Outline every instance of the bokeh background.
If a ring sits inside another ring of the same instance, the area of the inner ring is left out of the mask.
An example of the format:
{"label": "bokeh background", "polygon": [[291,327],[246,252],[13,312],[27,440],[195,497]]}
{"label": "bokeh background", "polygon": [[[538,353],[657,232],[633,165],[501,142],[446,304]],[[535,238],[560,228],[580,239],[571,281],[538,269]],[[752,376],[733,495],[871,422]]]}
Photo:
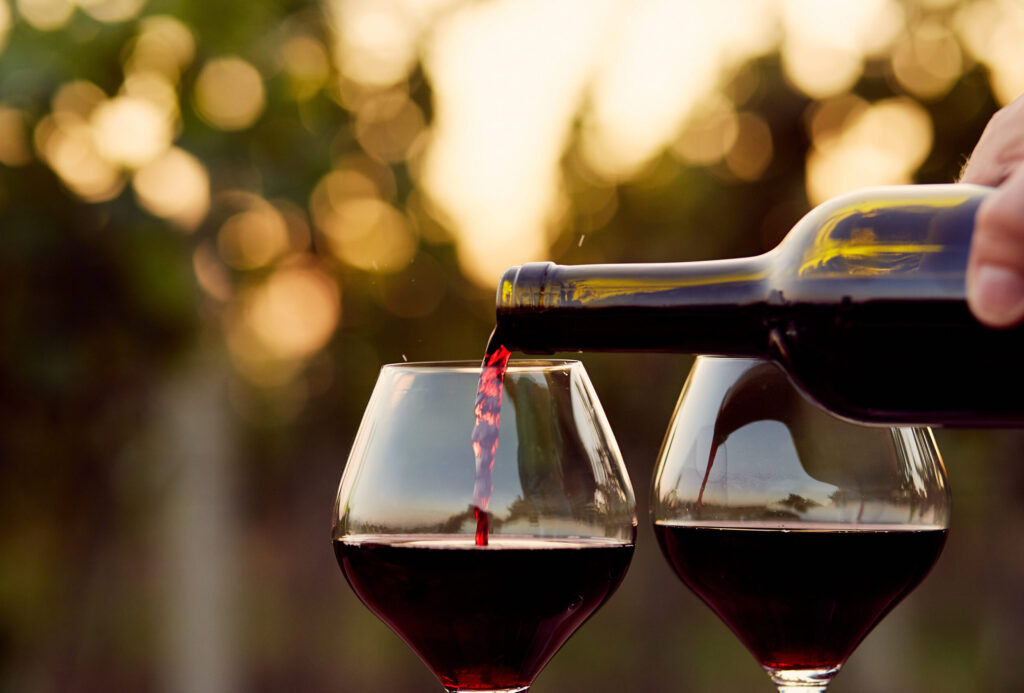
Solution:
{"label": "bokeh background", "polygon": [[[400,360],[478,359],[492,326],[495,281],[505,266],[544,258],[566,263],[689,260],[748,255],[770,249],[814,203],[863,185],[953,181],[991,114],[1024,90],[1024,6],[1011,0],[678,0],[0,0],[0,691],[157,691],[437,691],[437,683],[405,646],[356,601],[335,565],[329,542],[330,509],[350,443],[381,364]],[[1016,691],[1024,689],[1019,655],[1024,635],[1024,435],[1011,431],[938,431],[956,501],[951,538],[932,576],[868,638],[833,685],[831,691]],[[681,355],[583,355],[624,452],[640,505],[639,552],[620,592],[542,672],[534,691],[768,691],[768,680],[730,633],[679,584],[659,555],[646,518],[649,480],[663,432],[692,359]]]}

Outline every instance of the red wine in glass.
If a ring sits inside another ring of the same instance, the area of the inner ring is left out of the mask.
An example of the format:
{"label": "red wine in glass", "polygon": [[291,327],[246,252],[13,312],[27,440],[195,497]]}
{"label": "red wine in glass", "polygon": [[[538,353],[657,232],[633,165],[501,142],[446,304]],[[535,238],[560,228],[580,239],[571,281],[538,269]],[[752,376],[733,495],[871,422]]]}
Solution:
{"label": "red wine in glass", "polygon": [[368,535],[334,540],[335,554],[348,582],[364,604],[386,623],[422,658],[449,691],[500,690],[524,690],[575,630],[609,598],[623,578],[633,554],[633,543],[612,539],[544,539],[502,536],[492,538],[486,547],[479,547],[469,535]]}
{"label": "red wine in glass", "polygon": [[483,361],[474,410],[475,423],[471,438],[475,461],[475,475],[473,507],[476,524],[475,542],[479,546],[487,546],[489,539],[488,507],[493,489],[492,474],[495,456],[498,447],[502,396],[504,377],[508,364],[510,352],[501,342],[495,330],[488,343]]}
{"label": "red wine in glass", "polygon": [[[448,691],[524,692],[554,653],[616,589],[629,565],[636,535],[635,501],[623,461],[582,364],[577,361],[525,361],[508,368],[508,351],[496,339],[482,370],[475,363],[392,363],[383,367],[349,454],[336,497],[332,525],[333,548],[346,579],[362,601],[421,656]],[[517,466],[501,477],[502,508],[495,509],[491,477],[502,406],[509,424],[501,434]],[[471,459],[477,462],[475,503],[479,527],[466,526]],[[470,446],[468,420],[470,397],[480,390],[476,416],[480,424]],[[501,515],[501,533],[488,534],[488,504]],[[516,395],[501,403],[503,386]]]}
{"label": "red wine in glass", "polygon": [[682,581],[726,623],[764,667],[769,671],[831,669],[842,665],[871,629],[927,575],[942,550],[948,532],[944,529],[901,526],[870,526],[830,525],[783,528],[770,525],[714,526],[686,523],[655,523],[654,530],[665,557]]}

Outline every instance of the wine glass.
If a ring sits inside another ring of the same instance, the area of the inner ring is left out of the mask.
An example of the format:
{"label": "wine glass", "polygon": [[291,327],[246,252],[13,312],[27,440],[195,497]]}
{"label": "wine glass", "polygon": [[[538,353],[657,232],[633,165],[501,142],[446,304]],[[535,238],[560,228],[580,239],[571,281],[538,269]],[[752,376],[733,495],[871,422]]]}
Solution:
{"label": "wine glass", "polygon": [[659,457],[653,485],[652,520],[661,549],[680,579],[723,620],[760,663],[781,692],[823,692],[852,652],[877,623],[925,577],[944,547],[950,515],[950,495],[941,458],[929,428],[863,426],[839,419],[803,398],[776,364],[754,359],[698,357],[682,392]]}
{"label": "wine glass", "polygon": [[[582,363],[575,361],[510,361],[504,379],[497,449],[486,487],[489,503],[475,499],[474,404],[482,368],[472,363],[410,363],[383,366],[341,478],[333,516],[332,539],[339,565],[357,597],[417,653],[448,691],[525,692],[556,651],[617,589],[632,559],[637,526],[634,495],[618,448]],[[477,536],[481,517],[487,530],[483,546]]]}

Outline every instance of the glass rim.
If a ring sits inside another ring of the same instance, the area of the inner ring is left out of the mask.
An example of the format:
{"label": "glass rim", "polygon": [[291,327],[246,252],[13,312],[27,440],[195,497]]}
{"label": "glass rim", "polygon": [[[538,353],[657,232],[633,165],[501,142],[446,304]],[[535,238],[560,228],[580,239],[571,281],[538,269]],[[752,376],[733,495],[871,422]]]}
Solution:
{"label": "glass rim", "polygon": [[[481,361],[461,360],[446,360],[442,361],[420,361],[387,363],[382,366],[381,370],[410,370],[430,372],[446,372],[459,373],[470,372],[479,374],[482,367]],[[536,372],[559,370],[573,367],[578,365],[582,366],[582,361],[575,359],[509,359],[507,373],[527,371]]]}

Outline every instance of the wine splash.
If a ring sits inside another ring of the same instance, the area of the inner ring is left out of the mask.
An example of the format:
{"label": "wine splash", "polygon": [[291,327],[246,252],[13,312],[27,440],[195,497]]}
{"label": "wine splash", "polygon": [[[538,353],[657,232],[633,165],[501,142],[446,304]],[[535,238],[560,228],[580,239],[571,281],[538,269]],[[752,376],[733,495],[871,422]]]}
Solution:
{"label": "wine splash", "polygon": [[488,508],[493,488],[492,473],[496,451],[499,443],[499,432],[504,375],[508,365],[510,351],[503,345],[495,331],[489,340],[483,361],[474,410],[475,423],[472,435],[472,445],[475,461],[475,478],[473,503],[476,522],[475,542],[477,546],[487,546],[489,538]]}

